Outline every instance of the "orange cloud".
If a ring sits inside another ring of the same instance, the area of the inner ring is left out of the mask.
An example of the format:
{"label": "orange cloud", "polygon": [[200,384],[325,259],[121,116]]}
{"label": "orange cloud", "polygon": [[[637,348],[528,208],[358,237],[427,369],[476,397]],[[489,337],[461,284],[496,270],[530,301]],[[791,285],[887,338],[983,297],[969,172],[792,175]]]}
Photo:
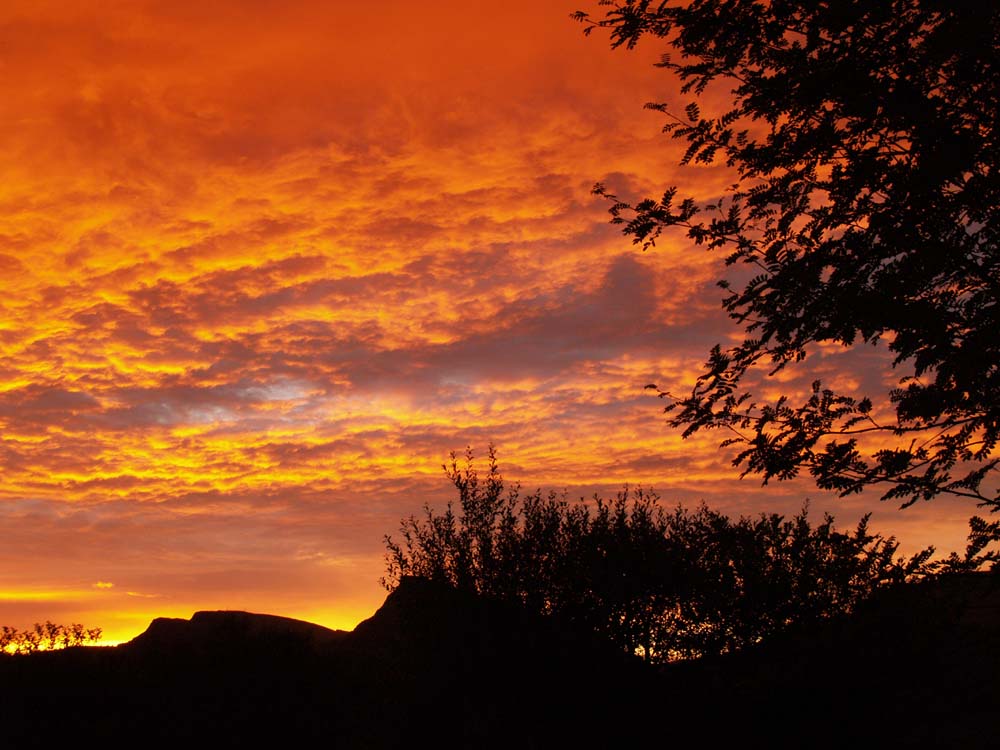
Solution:
{"label": "orange cloud", "polygon": [[[736,481],[714,435],[681,442],[642,385],[691,382],[709,346],[733,333],[718,306],[717,258],[673,240],[643,256],[620,237],[588,190],[599,179],[630,195],[654,193],[675,180],[710,196],[728,184],[724,169],[677,172],[676,150],[642,102],[662,97],[666,85],[653,48],[614,54],[568,19],[576,4],[515,2],[500,17],[464,2],[382,3],[374,10],[338,2],[109,2],[94,10],[63,2],[6,3],[0,14],[0,135],[7,149],[0,186],[0,506],[0,588],[23,592],[0,602],[0,621],[76,617],[120,639],[141,630],[151,616],[230,607],[309,617],[347,628],[378,605],[382,536],[424,502],[450,496],[439,467],[449,450],[495,442],[509,477],[585,495],[641,481],[686,502],[708,498],[732,511],[798,508],[808,484],[783,486],[764,495]],[[830,374],[845,372],[836,352],[816,356]],[[855,373],[863,386],[882,375]]]}

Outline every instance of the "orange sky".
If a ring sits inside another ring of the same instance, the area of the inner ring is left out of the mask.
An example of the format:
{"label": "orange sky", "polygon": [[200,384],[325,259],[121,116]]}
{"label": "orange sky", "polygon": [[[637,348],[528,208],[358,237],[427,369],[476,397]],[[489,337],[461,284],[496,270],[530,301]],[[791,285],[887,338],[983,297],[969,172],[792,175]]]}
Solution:
{"label": "orange sky", "polygon": [[[4,145],[0,205],[0,624],[23,626],[44,619],[101,626],[112,641],[135,635],[156,615],[188,616],[197,609],[248,608],[349,628],[381,603],[382,535],[396,530],[400,517],[452,497],[440,467],[449,451],[495,443],[507,478],[579,496],[639,482],[656,488],[667,502],[705,500],[728,512],[795,511],[807,495],[847,526],[872,509],[876,528],[898,534],[909,549],[933,542],[947,550],[961,546],[971,506],[944,499],[902,512],[878,502],[875,493],[839,502],[803,483],[761,489],[752,478],[738,483],[715,434],[682,442],[663,423],[660,403],[641,387],[690,383],[710,345],[737,335],[719,309],[720,260],[673,237],[644,255],[607,223],[606,207],[588,191],[598,179],[623,196],[639,197],[675,183],[708,197],[730,182],[723,168],[676,169],[677,145],[661,136],[659,116],[641,108],[649,100],[678,101],[669,77],[651,66],[661,49],[610,52],[605,35],[586,36],[568,14],[596,3],[530,0],[480,10],[471,2],[357,4],[266,0],[68,3],[6,1],[0,11],[0,140]],[[829,351],[810,360],[810,371],[773,387],[801,388],[815,377],[880,389],[887,377],[875,355]]]}

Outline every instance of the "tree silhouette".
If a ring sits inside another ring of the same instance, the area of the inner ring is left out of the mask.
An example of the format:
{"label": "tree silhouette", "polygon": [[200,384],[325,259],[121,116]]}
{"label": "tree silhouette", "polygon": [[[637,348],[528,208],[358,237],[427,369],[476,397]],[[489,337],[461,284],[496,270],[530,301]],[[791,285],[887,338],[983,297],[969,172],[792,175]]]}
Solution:
{"label": "tree silhouette", "polygon": [[22,630],[9,626],[0,626],[0,654],[26,654],[38,651],[79,646],[98,641],[102,634],[101,628],[85,628],[82,624],[75,623],[67,626],[47,621],[43,623],[35,623],[33,627]]}
{"label": "tree silhouette", "polygon": [[933,571],[930,548],[908,559],[897,557],[898,543],[869,532],[865,516],[852,534],[837,531],[830,515],[814,528],[805,509],[791,520],[775,514],[735,520],[707,508],[664,510],[654,493],[625,490],[610,502],[596,497],[592,504],[572,503],[555,495],[521,494],[518,487],[506,488],[491,447],[487,475],[479,477],[470,450],[462,467],[454,456],[445,473],[460,493],[457,510],[450,502],[441,514],[426,506],[422,517],[402,520],[399,542],[386,535],[386,589],[393,590],[404,576],[419,576],[521,605],[537,613],[553,616],[575,629],[595,633],[624,650],[654,662],[728,652],[750,646],[787,628],[848,613],[885,587],[926,576]]}
{"label": "tree silhouette", "polygon": [[[631,47],[648,35],[671,50],[658,65],[678,76],[681,93],[693,99],[682,111],[664,103],[646,105],[667,115],[666,131],[688,143],[682,165],[724,163],[733,170],[735,185],[724,195],[703,202],[668,189],[662,197],[629,204],[597,185],[594,192],[610,200],[612,220],[646,250],[669,228],[677,228],[696,244],[726,252],[725,310],[745,330],[745,341],[727,349],[715,345],[690,395],[678,396],[652,385],[667,402],[668,422],[688,435],[702,429],[724,428],[739,450],[734,462],[746,474],[784,481],[807,469],[819,487],[850,495],[872,485],[906,505],[944,493],[972,498],[993,510],[1000,509],[996,447],[1000,431],[1000,221],[1000,70],[1000,5],[962,0],[899,0],[825,3],[784,0],[693,0],[688,3],[607,0],[601,19],[577,12],[587,32],[608,28],[612,47]],[[820,344],[885,344],[901,377],[896,388],[872,395],[837,393],[816,381],[805,402],[759,400],[747,384],[755,376],[797,366]],[[722,111],[702,112],[719,101],[720,86],[730,87],[730,96]]]}

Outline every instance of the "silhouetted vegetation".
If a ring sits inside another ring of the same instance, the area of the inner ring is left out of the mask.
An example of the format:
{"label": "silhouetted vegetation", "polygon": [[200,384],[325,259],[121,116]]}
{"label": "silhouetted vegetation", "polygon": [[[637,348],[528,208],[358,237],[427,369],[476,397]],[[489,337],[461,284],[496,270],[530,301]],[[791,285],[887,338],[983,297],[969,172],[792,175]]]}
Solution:
{"label": "silhouetted vegetation", "polygon": [[[587,31],[609,29],[612,46],[630,48],[646,36],[669,49],[659,66],[675,74],[690,104],[649,104],[668,118],[664,129],[688,144],[680,164],[724,164],[732,169],[734,185],[720,197],[680,199],[672,186],[661,197],[629,204],[597,185],[594,191],[610,200],[612,220],[645,249],[674,227],[696,244],[726,252],[725,309],[747,334],[743,343],[726,349],[716,345],[689,396],[660,391],[673,424],[686,434],[721,427],[741,450],[734,461],[744,472],[781,480],[808,470],[818,486],[847,495],[872,485],[906,504],[950,492],[1000,511],[996,448],[1000,433],[1000,149],[997,113],[1000,109],[1000,4],[914,0],[820,3],[744,0],[696,0],[686,2],[610,1],[602,19],[577,12]],[[818,382],[801,406],[792,395],[764,402],[747,387],[750,374],[797,367],[817,344],[886,344],[904,377],[887,394],[839,394]],[[877,436],[869,448],[858,442],[866,436]]]}
{"label": "silhouetted vegetation", "polygon": [[50,650],[96,643],[102,636],[102,628],[86,628],[80,624],[62,625],[47,621],[43,623],[36,623],[30,628],[22,630],[8,626],[0,626],[0,653],[17,654],[27,654],[42,650]]}
{"label": "silhouetted vegetation", "polygon": [[938,747],[995,748],[1000,684],[993,676],[1000,670],[1000,594],[991,575],[979,573],[895,587],[860,605],[855,614],[776,634],[757,647],[724,656],[652,666],[523,607],[423,579],[404,578],[378,611],[349,634],[282,618],[235,612],[202,612],[187,620],[155,620],[145,634],[119,647],[46,650],[23,657],[0,658],[0,722],[3,748],[52,748],[84,743],[116,747],[124,743],[180,744],[191,747],[332,746],[339,748],[618,748],[673,744],[700,747]]}
{"label": "silhouetted vegetation", "polygon": [[479,477],[470,451],[461,467],[455,457],[445,471],[459,492],[457,510],[450,502],[441,514],[426,506],[423,517],[403,520],[398,542],[387,536],[387,571],[382,584],[391,591],[404,576],[418,576],[522,605],[529,610],[599,634],[623,650],[656,661],[731,652],[765,639],[793,625],[805,625],[850,612],[880,589],[931,574],[931,548],[907,559],[897,556],[897,541],[869,532],[866,515],[851,534],[837,531],[832,516],[811,526],[805,508],[792,519],[773,514],[735,520],[703,506],[694,511],[663,508],[654,493],[624,490],[613,500],[573,503],[554,495],[520,494],[518,486],[507,490],[491,448],[488,473]]}

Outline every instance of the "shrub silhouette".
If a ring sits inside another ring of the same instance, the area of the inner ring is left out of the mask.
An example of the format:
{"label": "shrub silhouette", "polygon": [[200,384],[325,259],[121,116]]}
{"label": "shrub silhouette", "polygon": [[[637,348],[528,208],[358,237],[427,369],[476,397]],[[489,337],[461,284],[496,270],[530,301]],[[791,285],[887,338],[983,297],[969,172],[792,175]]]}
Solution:
{"label": "shrub silhouette", "polygon": [[402,520],[399,541],[385,536],[387,569],[381,584],[393,591],[403,576],[419,576],[520,604],[606,638],[625,651],[656,662],[730,652],[758,642],[790,626],[817,621],[851,611],[881,588],[927,576],[935,569],[929,548],[907,559],[897,556],[898,542],[870,532],[866,515],[851,534],[837,531],[831,515],[812,527],[805,506],[793,519],[770,513],[734,520],[703,505],[693,511],[680,507],[667,511],[654,493],[626,488],[610,501],[595,496],[593,503],[570,502],[554,493],[521,495],[519,487],[506,488],[491,447],[487,474],[479,477],[470,449],[462,467],[453,453],[445,472],[460,493],[457,510],[450,501],[441,514],[425,505],[423,516]]}
{"label": "shrub silhouette", "polygon": [[0,653],[15,654],[25,654],[43,650],[50,650],[93,643],[99,640],[102,634],[101,628],[85,628],[82,624],[75,623],[67,626],[47,621],[43,623],[36,623],[30,628],[22,630],[8,626],[0,626]]}

